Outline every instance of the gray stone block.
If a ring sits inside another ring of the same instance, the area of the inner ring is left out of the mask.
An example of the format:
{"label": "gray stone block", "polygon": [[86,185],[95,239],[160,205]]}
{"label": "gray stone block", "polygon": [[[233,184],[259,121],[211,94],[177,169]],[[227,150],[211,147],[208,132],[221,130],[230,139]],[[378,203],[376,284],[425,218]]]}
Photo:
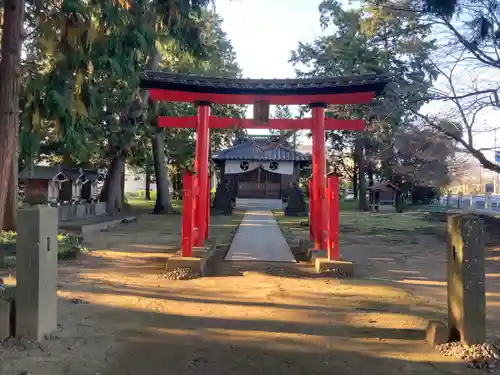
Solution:
{"label": "gray stone block", "polygon": [[326,250],[316,249],[308,249],[308,258],[311,264],[314,265],[315,263],[315,259],[318,258],[327,258],[327,252]]}
{"label": "gray stone block", "polygon": [[65,205],[58,207],[59,213],[59,220],[61,221],[65,221],[70,220],[73,216],[73,207],[70,205]]}
{"label": "gray stone block", "polygon": [[34,341],[41,341],[45,335],[49,334],[57,329],[57,257],[58,253],[57,232],[58,225],[57,208],[42,206],[36,206],[19,211],[18,222],[17,249],[17,272],[16,303],[16,334]]}
{"label": "gray stone block", "polygon": [[332,272],[339,276],[344,277],[354,277],[354,263],[349,261],[341,260],[329,260],[325,257],[314,257],[314,263],[315,269],[317,273]]}
{"label": "gray stone block", "polygon": [[313,248],[314,246],[314,241],[312,241],[308,239],[300,239],[298,242],[298,252],[302,254],[307,254],[309,249]]}
{"label": "gray stone block", "polygon": [[75,205],[75,218],[78,219],[83,219],[87,217],[87,208],[85,204],[80,204],[82,205]]}
{"label": "gray stone block", "polygon": [[13,333],[11,327],[12,322],[11,317],[13,306],[13,300],[5,298],[0,298],[0,341],[9,338]]}
{"label": "gray stone block", "polygon": [[430,321],[427,327],[426,332],[425,340],[427,344],[433,347],[443,344],[448,342],[449,336],[449,331],[446,325],[441,322],[437,321]]}
{"label": "gray stone block", "polygon": [[99,216],[104,215],[106,215],[106,202],[98,202],[96,203],[95,204],[95,215]]}
{"label": "gray stone block", "polygon": [[193,271],[201,274],[202,270],[202,258],[192,257],[171,256],[167,261],[166,266],[166,272],[170,272],[176,269],[183,268],[188,268]]}
{"label": "gray stone block", "polygon": [[451,340],[458,340],[468,344],[474,344],[483,343],[486,338],[486,318],[485,278],[484,249],[485,245],[484,234],[484,220],[477,216],[464,214],[448,217],[448,236],[449,240],[447,256],[448,325]]}

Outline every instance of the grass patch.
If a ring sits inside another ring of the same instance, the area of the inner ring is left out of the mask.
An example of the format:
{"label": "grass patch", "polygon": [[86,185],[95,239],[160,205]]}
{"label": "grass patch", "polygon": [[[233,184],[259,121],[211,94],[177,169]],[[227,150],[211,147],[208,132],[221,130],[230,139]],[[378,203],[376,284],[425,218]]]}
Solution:
{"label": "grass patch", "polygon": [[385,232],[411,232],[431,229],[436,227],[436,223],[428,221],[424,216],[426,215],[397,213],[391,214],[381,214],[357,213],[345,213],[340,215],[340,222],[341,228],[349,230],[350,229],[360,233],[381,234]]}
{"label": "grass patch", "polygon": [[[150,200],[146,200],[145,198],[137,197],[128,197],[127,199],[127,203],[133,208],[146,210],[150,210],[152,211],[154,207],[156,202],[154,199]],[[178,200],[172,200],[172,205],[175,211],[178,212],[182,212],[182,201]]]}
{"label": "grass patch", "polygon": [[[126,193],[126,195],[127,199],[131,199],[131,198],[140,200],[141,199],[145,200],[146,194],[146,190],[139,190],[133,193]],[[157,191],[156,190],[152,190],[151,192],[150,190],[150,196],[152,201],[156,200],[157,195]]]}
{"label": "grass patch", "polygon": [[344,211],[358,211],[359,207],[358,201],[354,200],[340,200],[339,204],[339,208],[341,212]]}
{"label": "grass patch", "polygon": [[341,213],[340,220],[340,233],[351,233],[357,236],[369,236],[386,242],[411,243],[419,243],[419,236],[426,235],[437,236],[443,238],[446,229],[444,223],[428,220],[425,214],[407,214],[403,213],[385,214],[355,213]]}
{"label": "grass patch", "polygon": [[[430,221],[426,218],[425,214],[407,214],[403,213],[385,214],[377,214],[355,212],[340,212],[340,237],[349,233],[357,236],[364,235],[375,236],[381,240],[402,242],[405,240],[412,242],[417,235],[436,235],[440,236],[444,234],[445,228],[443,223]],[[288,217],[284,215],[282,211],[276,210],[273,213],[284,236],[288,243],[292,244],[301,239],[309,239],[309,227],[301,224],[305,221],[307,221],[307,217]]]}
{"label": "grass patch", "polygon": [[[62,260],[75,259],[77,254],[80,252],[87,252],[88,250],[83,245],[81,236],[69,233],[61,233],[57,235],[58,247],[58,260]],[[14,267],[16,262],[16,257],[15,255],[16,251],[15,246],[17,239],[17,233],[12,231],[8,232],[0,232],[0,268],[7,268]]]}
{"label": "grass patch", "polygon": [[285,216],[282,210],[273,210],[274,216],[280,228],[283,235],[289,246],[293,246],[298,240],[303,239],[309,239],[309,225],[301,225],[308,221],[308,217],[299,217]]}
{"label": "grass patch", "polygon": [[218,245],[229,245],[232,241],[236,232],[240,225],[244,215],[244,213],[240,211],[233,211],[233,215],[215,215],[210,217],[210,223],[209,232],[210,238],[215,240]]}

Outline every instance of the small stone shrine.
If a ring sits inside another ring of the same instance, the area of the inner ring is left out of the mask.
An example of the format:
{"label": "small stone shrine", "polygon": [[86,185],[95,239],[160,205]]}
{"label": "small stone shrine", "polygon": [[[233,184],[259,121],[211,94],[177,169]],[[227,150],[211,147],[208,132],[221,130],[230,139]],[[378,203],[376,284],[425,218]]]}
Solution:
{"label": "small stone shrine", "polygon": [[227,181],[218,184],[216,189],[215,196],[212,209],[212,214],[217,215],[222,215],[220,214],[227,215],[232,214],[233,207],[232,200],[231,196],[227,187]]}
{"label": "small stone shrine", "polygon": [[303,192],[297,184],[297,183],[293,182],[287,192],[287,201],[285,211],[284,209],[285,216],[307,216],[308,214],[305,200]]}

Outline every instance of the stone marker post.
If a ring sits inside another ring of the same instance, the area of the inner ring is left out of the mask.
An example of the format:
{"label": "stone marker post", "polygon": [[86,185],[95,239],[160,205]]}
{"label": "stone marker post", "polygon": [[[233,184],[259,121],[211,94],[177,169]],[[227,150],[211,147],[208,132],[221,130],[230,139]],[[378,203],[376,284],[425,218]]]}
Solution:
{"label": "stone marker post", "polygon": [[27,208],[19,211],[18,219],[17,246],[17,276],[16,299],[16,335],[40,342],[44,337],[57,329],[57,264],[58,244],[57,240],[58,218],[58,208],[39,205],[34,207]]}
{"label": "stone marker post", "polygon": [[483,230],[484,226],[483,219],[475,215],[465,214],[448,217],[448,230],[449,242],[447,258],[448,314],[448,327],[450,335],[449,339],[453,341],[459,340],[468,344],[484,343],[486,336],[486,329],[485,318],[486,314],[485,289],[484,236]]}

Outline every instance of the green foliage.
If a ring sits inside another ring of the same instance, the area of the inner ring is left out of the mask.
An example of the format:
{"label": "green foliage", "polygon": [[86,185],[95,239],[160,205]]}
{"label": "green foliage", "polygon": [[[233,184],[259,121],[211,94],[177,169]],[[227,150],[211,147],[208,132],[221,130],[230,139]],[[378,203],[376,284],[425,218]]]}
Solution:
{"label": "green foliage", "polygon": [[[65,260],[74,259],[78,253],[84,252],[88,252],[88,250],[83,244],[83,238],[79,235],[68,233],[61,233],[57,235],[58,247],[58,260]],[[0,231],[0,249],[2,245],[15,245],[17,238],[17,232],[8,231],[10,232]],[[15,252],[7,252],[8,255],[0,259],[0,268],[14,267],[16,259],[15,256]]]}
{"label": "green foliage", "polygon": [[[196,115],[196,110],[188,103],[164,103],[148,108],[148,102],[138,87],[139,74],[149,66],[156,54],[160,55],[159,68],[164,70],[236,77],[242,75],[230,42],[222,29],[220,16],[206,8],[210,0],[152,0],[120,1],[118,5],[115,0],[67,0],[60,2],[51,0],[45,2],[33,1],[28,3],[27,16],[28,37],[24,45],[28,51],[21,101],[21,165],[26,166],[43,159],[51,163],[65,162],[80,166],[107,167],[114,156],[126,157],[127,162],[143,170],[152,170],[151,137],[156,131],[165,133],[165,152],[171,171],[177,173],[191,164],[194,151],[194,131],[190,129],[158,130],[156,124],[157,115],[180,116]],[[211,133],[212,149],[216,150],[228,144],[233,131],[217,130]],[[218,116],[243,117],[243,106],[214,106],[213,113]]]}
{"label": "green foliage", "polygon": [[291,119],[293,118],[291,111],[289,106],[285,105],[276,105],[275,114],[274,113],[274,118]]}
{"label": "green foliage", "polygon": [[[144,190],[139,190],[133,193],[127,193],[127,199],[138,200],[146,200],[146,191]],[[156,200],[157,193],[154,189],[153,191],[150,191],[150,196],[152,201]]]}

